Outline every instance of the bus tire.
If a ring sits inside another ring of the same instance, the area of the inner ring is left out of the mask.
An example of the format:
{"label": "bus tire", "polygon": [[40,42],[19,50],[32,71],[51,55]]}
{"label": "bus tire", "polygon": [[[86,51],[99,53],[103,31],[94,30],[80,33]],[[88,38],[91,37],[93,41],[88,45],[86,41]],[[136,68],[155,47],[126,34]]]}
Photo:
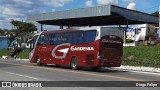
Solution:
{"label": "bus tire", "polygon": [[71,67],[73,70],[77,70],[78,68],[78,63],[77,58],[72,58],[71,63]]}
{"label": "bus tire", "polygon": [[16,59],[17,55],[14,55],[13,58]]}
{"label": "bus tire", "polygon": [[36,59],[36,63],[38,66],[42,66],[42,63],[39,61],[41,61],[39,56],[37,56]]}
{"label": "bus tire", "polygon": [[91,67],[91,70],[94,71],[98,71],[102,68],[100,67]]}
{"label": "bus tire", "polygon": [[55,67],[62,67],[59,65],[55,65]]}

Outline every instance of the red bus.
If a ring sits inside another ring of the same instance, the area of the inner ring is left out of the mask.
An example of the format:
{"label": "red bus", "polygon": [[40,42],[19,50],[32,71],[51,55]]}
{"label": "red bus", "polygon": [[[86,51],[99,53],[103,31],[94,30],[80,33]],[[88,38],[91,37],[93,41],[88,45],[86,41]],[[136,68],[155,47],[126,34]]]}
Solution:
{"label": "red bus", "polygon": [[93,28],[73,29],[60,30],[52,31],[45,31],[35,35],[32,41],[33,41],[33,45],[29,58],[31,63],[37,63],[37,65],[41,65],[54,64],[58,66],[69,66],[73,69],[77,69],[80,67],[89,67],[93,70],[98,70],[102,67],[117,67],[121,66],[123,50],[123,32],[124,31],[119,28],[99,27]]}

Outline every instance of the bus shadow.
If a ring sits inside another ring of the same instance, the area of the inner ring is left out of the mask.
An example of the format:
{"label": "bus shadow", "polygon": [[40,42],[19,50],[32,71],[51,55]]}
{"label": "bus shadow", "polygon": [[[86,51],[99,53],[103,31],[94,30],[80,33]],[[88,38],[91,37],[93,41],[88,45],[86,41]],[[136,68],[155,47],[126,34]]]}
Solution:
{"label": "bus shadow", "polygon": [[[101,68],[100,70],[94,71],[89,68],[80,68],[76,71],[84,71],[91,72],[104,73],[118,73],[127,72],[129,71],[119,70],[121,69],[117,70],[119,69],[107,68]],[[69,70],[67,69],[73,70],[69,67],[65,66],[58,66],[52,65],[48,65],[44,67],[51,67],[59,69],[66,69]]]}
{"label": "bus shadow", "polygon": [[101,68],[100,70],[94,71],[88,68],[85,68],[81,70],[91,72],[104,73],[118,73],[127,72],[129,71],[119,70],[108,68]]}

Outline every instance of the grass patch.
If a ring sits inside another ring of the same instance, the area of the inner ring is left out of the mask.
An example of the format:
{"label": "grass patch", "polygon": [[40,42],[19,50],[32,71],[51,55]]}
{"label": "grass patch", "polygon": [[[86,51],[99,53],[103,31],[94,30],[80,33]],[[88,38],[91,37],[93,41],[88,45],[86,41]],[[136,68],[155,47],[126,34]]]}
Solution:
{"label": "grass patch", "polygon": [[155,67],[160,67],[160,47],[158,46],[137,46],[135,47],[124,47],[123,57],[124,57],[123,61],[123,65],[139,66]]}
{"label": "grass patch", "polygon": [[[17,58],[24,59],[28,59],[29,57],[29,49],[27,49],[23,51],[17,55]],[[11,54],[12,50],[11,50],[3,49],[5,50],[0,50],[0,57],[5,56],[9,56]]]}
{"label": "grass patch", "polygon": [[19,54],[18,54],[17,58],[24,59],[28,59],[29,57],[29,49],[26,49],[23,51]]}
{"label": "grass patch", "polygon": [[10,53],[11,52],[6,49],[2,49],[4,50],[0,50],[0,57],[4,56],[8,56]]}

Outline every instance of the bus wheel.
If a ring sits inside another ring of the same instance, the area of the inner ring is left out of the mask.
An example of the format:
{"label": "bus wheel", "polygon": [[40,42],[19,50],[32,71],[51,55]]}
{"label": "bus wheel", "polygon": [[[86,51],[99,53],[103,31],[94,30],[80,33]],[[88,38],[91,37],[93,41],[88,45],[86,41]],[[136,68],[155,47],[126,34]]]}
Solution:
{"label": "bus wheel", "polygon": [[55,67],[62,67],[59,65],[55,65]]}
{"label": "bus wheel", "polygon": [[91,70],[94,71],[98,71],[102,68],[100,67],[91,67]]}
{"label": "bus wheel", "polygon": [[78,68],[78,62],[76,58],[72,58],[71,63],[71,67],[73,70],[77,70]]}
{"label": "bus wheel", "polygon": [[13,58],[16,59],[17,55],[14,55]]}
{"label": "bus wheel", "polygon": [[38,55],[36,59],[36,63],[39,67],[40,66],[43,64],[40,62],[40,57]]}

